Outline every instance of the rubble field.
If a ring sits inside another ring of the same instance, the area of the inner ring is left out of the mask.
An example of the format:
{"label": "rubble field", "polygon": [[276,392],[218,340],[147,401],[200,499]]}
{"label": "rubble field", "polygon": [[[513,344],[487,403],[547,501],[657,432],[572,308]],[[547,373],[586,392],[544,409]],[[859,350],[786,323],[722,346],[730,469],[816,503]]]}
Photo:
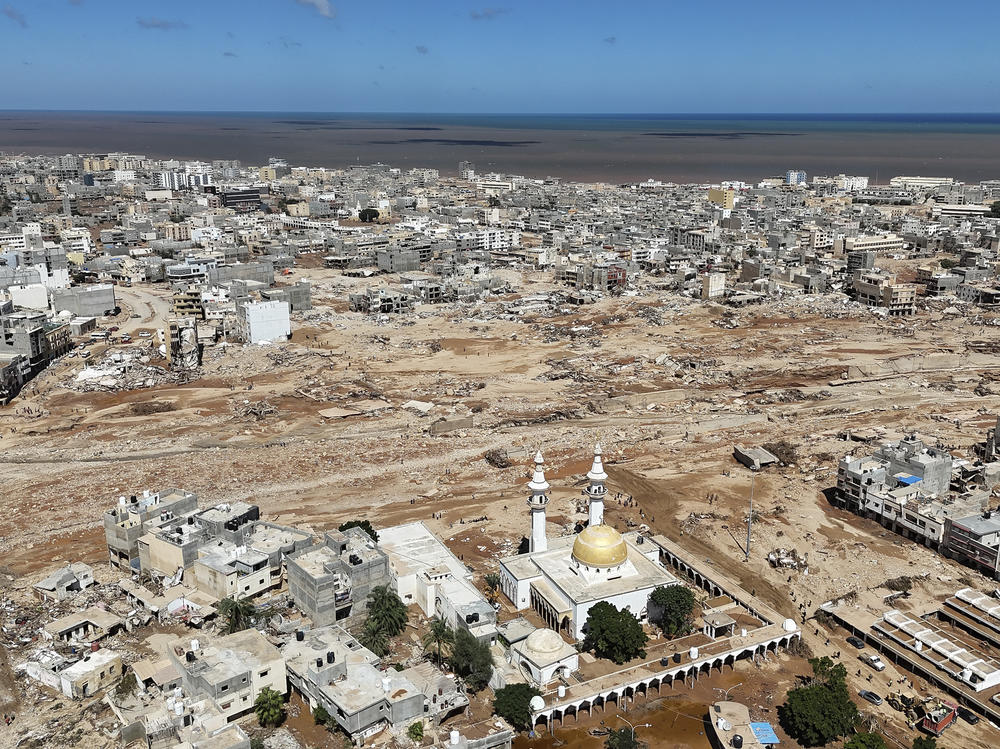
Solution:
{"label": "rubble field", "polygon": [[[421,519],[477,572],[493,571],[498,557],[512,552],[528,528],[525,487],[532,453],[543,450],[553,491],[548,513],[553,534],[585,518],[578,501],[594,443],[601,441],[610,479],[607,519],[619,527],[644,525],[697,550],[789,617],[852,590],[867,591],[903,574],[916,579],[912,596],[929,600],[953,592],[960,580],[990,591],[991,581],[872,523],[832,507],[823,491],[835,486],[837,460],[865,444],[843,437],[846,430],[880,439],[918,431],[966,458],[1000,411],[996,350],[1000,332],[967,312],[953,313],[929,303],[913,318],[892,321],[837,297],[804,296],[735,310],[660,293],[607,298],[564,314],[507,315],[507,301],[419,308],[407,317],[362,317],[333,302],[338,275],[323,269],[305,269],[314,289],[314,309],[300,315],[289,343],[256,346],[220,345],[206,349],[201,368],[186,381],[155,377],[155,358],[80,386],[80,362],[64,361],[46,371],[0,412],[2,597],[8,604],[28,601],[33,581],[68,561],[87,561],[108,574],[100,515],[122,495],[174,486],[196,492],[205,504],[243,500],[259,505],[264,518],[321,531],[355,517],[370,517],[377,527]],[[734,445],[778,444],[790,450],[783,463],[765,468],[754,480],[754,522],[750,561],[742,561],[752,475],[732,455]],[[802,631],[812,653],[831,654],[843,646],[810,621]],[[809,566],[770,566],[767,553],[780,548]],[[883,708],[877,717],[902,737],[901,715]],[[0,679],[0,699],[19,700],[7,676]],[[974,729],[957,723],[947,741],[956,745]],[[777,691],[781,669],[761,675]],[[45,712],[23,719],[45,722]],[[634,499],[627,508],[617,494]]]}

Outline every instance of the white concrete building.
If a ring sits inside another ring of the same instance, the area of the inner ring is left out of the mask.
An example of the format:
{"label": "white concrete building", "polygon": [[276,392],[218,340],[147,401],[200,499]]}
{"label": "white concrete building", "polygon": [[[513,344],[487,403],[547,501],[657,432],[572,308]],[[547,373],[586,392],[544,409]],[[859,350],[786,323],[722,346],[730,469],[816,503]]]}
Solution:
{"label": "white concrete building", "polygon": [[[532,519],[532,538],[534,550],[500,560],[501,589],[518,610],[533,608],[553,630],[566,632],[575,639],[582,639],[589,609],[598,602],[605,601],[621,609],[628,610],[640,620],[646,620],[649,595],[658,587],[678,584],[679,580],[659,563],[659,549],[637,533],[622,534],[602,522],[592,524],[579,534],[548,540],[545,536],[544,509],[548,502],[548,486],[538,453],[534,477],[529,484]],[[606,478],[598,445],[595,454],[588,490],[591,520],[603,520],[604,482]]]}
{"label": "white concrete building", "polygon": [[253,302],[239,305],[237,309],[237,332],[240,338],[246,343],[275,342],[288,339],[291,335],[289,314],[290,308],[289,303],[282,301],[269,301],[265,302]]}
{"label": "white concrete building", "polygon": [[379,547],[388,555],[390,572],[396,592],[406,604],[417,603],[427,617],[439,616],[453,626],[467,629],[480,640],[494,643],[496,638],[496,617],[494,609],[472,582],[472,572],[420,521],[379,530]]}

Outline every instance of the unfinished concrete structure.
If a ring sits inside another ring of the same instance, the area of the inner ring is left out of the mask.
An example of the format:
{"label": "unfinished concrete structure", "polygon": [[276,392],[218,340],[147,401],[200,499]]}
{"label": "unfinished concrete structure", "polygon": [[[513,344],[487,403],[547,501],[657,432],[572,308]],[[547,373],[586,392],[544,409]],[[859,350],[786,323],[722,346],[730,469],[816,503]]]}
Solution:
{"label": "unfinished concrete structure", "polygon": [[291,554],[286,561],[289,592],[297,605],[315,626],[325,626],[338,621],[360,621],[367,609],[367,596],[372,588],[390,583],[388,556],[361,528],[350,528],[343,531],[327,531],[321,543]]}
{"label": "unfinished concrete structure", "polygon": [[175,640],[167,650],[168,657],[180,676],[185,694],[192,697],[206,696],[228,720],[253,710],[254,701],[263,689],[269,688],[283,695],[287,693],[285,663],[280,652],[257,629],[249,629],[213,639],[202,637],[191,640]]}
{"label": "unfinished concrete structure", "polygon": [[398,314],[412,311],[412,299],[406,294],[400,291],[386,287],[368,289],[361,293],[349,294],[349,304],[351,311],[362,312],[368,314]]}
{"label": "unfinished concrete structure", "polygon": [[339,626],[330,626],[297,633],[295,638],[282,648],[291,688],[301,694],[313,711],[321,706],[354,741],[361,741],[389,726],[403,726],[420,719],[442,720],[463,711],[469,701],[456,686],[454,679],[448,679],[429,663],[398,671],[391,668],[383,671],[376,667],[380,659]]}
{"label": "unfinished concrete structure", "polygon": [[131,571],[138,570],[140,565],[138,545],[139,538],[154,528],[167,523],[171,517],[186,515],[198,510],[198,498],[196,494],[180,489],[173,488],[154,493],[143,491],[142,495],[133,495],[128,500],[123,496],[119,498],[118,505],[105,512],[103,521],[111,566]]}

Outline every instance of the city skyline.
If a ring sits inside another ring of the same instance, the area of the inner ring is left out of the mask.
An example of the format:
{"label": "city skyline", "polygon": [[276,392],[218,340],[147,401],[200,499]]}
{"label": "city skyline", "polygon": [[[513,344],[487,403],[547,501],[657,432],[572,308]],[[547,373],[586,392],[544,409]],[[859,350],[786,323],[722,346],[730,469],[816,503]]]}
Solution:
{"label": "city skyline", "polygon": [[[994,112],[1000,85],[990,31],[1000,14],[995,5],[974,1],[962,15],[941,15],[930,2],[909,3],[904,14],[895,7],[846,2],[834,9],[778,2],[764,9],[726,1],[709,7],[668,7],[639,1],[623,9],[605,4],[552,2],[536,8],[520,1],[495,6],[449,1],[419,8],[396,2],[355,5],[324,0],[278,0],[250,5],[221,0],[213,4],[94,2],[83,0],[11,0],[0,4],[0,22],[13,72],[8,78],[3,107],[30,110],[540,113],[791,113]],[[936,64],[928,65],[919,45],[931,43]],[[947,60],[961,56],[964,74],[956,77]]]}

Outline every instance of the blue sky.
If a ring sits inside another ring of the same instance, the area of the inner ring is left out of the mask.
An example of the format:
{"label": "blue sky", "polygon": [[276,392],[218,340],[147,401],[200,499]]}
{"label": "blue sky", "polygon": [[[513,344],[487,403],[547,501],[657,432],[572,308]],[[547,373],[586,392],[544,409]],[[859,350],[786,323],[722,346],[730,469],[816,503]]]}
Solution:
{"label": "blue sky", "polygon": [[1000,3],[988,0],[949,3],[887,0],[826,2],[770,0],[592,2],[588,0],[491,0],[494,5],[442,0],[370,0],[363,2],[317,0],[0,0],[0,107],[8,109],[62,109],[576,113],[657,112],[991,112],[1000,110],[1000,57],[996,44]]}

